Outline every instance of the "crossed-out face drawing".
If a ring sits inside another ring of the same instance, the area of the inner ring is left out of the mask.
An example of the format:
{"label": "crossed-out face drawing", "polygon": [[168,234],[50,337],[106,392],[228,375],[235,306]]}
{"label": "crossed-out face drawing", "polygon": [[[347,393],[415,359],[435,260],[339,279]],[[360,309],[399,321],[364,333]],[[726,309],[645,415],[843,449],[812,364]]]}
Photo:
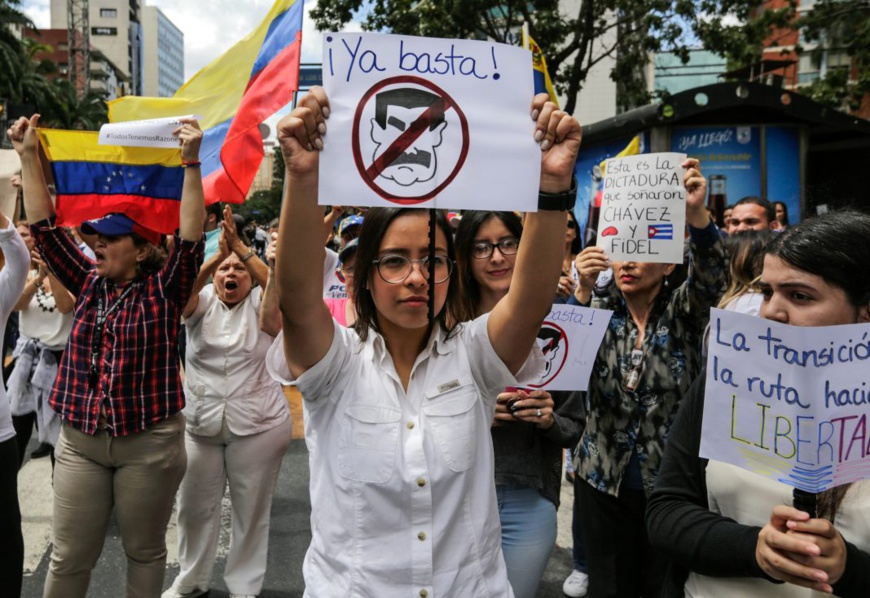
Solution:
{"label": "crossed-out face drawing", "polygon": [[537,336],[536,342],[543,354],[545,361],[545,368],[540,380],[540,386],[549,383],[560,371],[567,357],[567,338],[563,330],[553,327],[548,323],[544,323],[540,329]]}
{"label": "crossed-out face drawing", "polygon": [[[372,160],[377,160],[423,113],[437,102],[444,102],[438,95],[416,88],[395,88],[376,94],[375,99],[375,116],[371,121],[371,139],[377,145]],[[404,187],[431,180],[435,176],[437,169],[437,159],[436,150],[442,143],[444,130],[447,126],[443,108],[434,111],[427,128],[413,141],[388,165],[384,167],[379,176],[391,180]]]}

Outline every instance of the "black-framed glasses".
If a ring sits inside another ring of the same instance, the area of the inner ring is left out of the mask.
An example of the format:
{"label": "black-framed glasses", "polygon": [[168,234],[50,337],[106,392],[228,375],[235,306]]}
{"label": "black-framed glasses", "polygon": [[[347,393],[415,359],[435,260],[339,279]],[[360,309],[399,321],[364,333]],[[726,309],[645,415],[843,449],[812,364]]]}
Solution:
{"label": "black-framed glasses", "polygon": [[449,257],[441,255],[430,256],[417,260],[413,260],[401,255],[388,254],[372,262],[376,266],[381,279],[390,284],[398,284],[406,280],[413,270],[413,264],[418,263],[423,278],[429,280],[429,265],[430,261],[434,262],[435,283],[440,284],[448,280],[453,270],[453,262]]}
{"label": "black-framed glasses", "polygon": [[567,228],[572,229],[576,229],[577,227],[577,223],[573,220],[569,218],[567,221]]}
{"label": "black-framed glasses", "polygon": [[518,251],[519,239],[514,237],[507,237],[494,244],[486,241],[475,242],[472,246],[472,256],[476,259],[485,259],[491,257],[496,246],[502,255],[515,255]]}

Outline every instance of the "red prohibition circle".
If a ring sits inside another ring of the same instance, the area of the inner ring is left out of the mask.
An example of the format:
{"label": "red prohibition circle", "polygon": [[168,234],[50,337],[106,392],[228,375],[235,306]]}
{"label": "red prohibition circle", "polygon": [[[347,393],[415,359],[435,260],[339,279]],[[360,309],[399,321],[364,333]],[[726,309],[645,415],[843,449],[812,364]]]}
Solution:
{"label": "red prohibition circle", "polygon": [[541,388],[549,383],[557,377],[566,363],[569,351],[569,340],[567,335],[563,329],[557,325],[551,322],[543,322],[542,328],[546,327],[554,329],[560,333],[560,340],[564,340],[564,350],[560,365],[555,370],[547,379],[535,384],[529,384],[530,387],[537,388]]}
{"label": "red prohibition circle", "polygon": [[[354,160],[360,176],[375,193],[385,200],[402,205],[413,205],[425,202],[436,196],[453,181],[463,166],[466,159],[469,147],[469,130],[467,120],[462,110],[446,92],[430,81],[414,76],[396,76],[381,81],[372,86],[361,99],[354,115],[352,135],[352,148]],[[403,83],[410,83],[424,87],[448,101],[449,107],[456,111],[460,121],[463,143],[457,162],[449,176],[433,190],[421,196],[408,197],[391,194],[378,186],[367,174],[368,169],[364,163],[361,151],[359,135],[359,126],[363,110],[368,103],[372,96],[387,86]]]}

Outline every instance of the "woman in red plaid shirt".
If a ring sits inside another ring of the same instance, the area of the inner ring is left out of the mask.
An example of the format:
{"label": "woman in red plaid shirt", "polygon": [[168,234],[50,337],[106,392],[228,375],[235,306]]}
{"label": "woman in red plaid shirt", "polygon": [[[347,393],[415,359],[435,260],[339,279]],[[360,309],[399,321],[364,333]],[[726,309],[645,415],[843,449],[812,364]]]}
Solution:
{"label": "woman in red plaid shirt", "polygon": [[128,597],[157,598],[162,590],[166,557],[165,534],[175,494],[186,468],[183,414],[184,398],[178,372],[177,337],[181,312],[189,298],[203,254],[204,202],[198,156],[202,133],[195,121],[187,120],[174,132],[180,141],[182,161],[186,165],[180,211],[180,228],[167,258],[163,253],[160,235],[122,214],[112,214],[82,224],[83,232],[97,235],[94,261],[89,260],[62,230],[54,226],[55,212],[43,174],[38,152],[37,117],[19,119],[7,132],[21,158],[25,204],[38,250],[52,273],[77,297],[72,330],[49,401],[63,419],[54,478],[53,547],[44,598],[73,598],[86,596],[92,569],[100,556],[112,508],[116,515],[128,560],[126,592]]}

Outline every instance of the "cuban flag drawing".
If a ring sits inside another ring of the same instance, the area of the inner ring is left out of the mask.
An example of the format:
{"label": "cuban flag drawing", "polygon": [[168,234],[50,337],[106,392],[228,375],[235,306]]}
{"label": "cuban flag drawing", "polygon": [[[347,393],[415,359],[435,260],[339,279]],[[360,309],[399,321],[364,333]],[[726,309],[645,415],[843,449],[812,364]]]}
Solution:
{"label": "cuban flag drawing", "polygon": [[673,223],[663,223],[661,224],[652,224],[648,225],[648,239],[652,240],[653,239],[669,240],[673,239]]}

